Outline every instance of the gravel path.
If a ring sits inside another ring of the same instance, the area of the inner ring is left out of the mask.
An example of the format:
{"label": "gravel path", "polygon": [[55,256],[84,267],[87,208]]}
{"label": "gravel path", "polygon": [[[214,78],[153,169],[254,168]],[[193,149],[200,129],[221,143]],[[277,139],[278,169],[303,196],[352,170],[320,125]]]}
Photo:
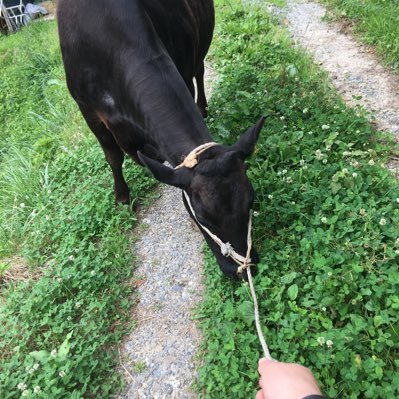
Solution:
{"label": "gravel path", "polygon": [[[360,104],[374,114],[376,124],[379,129],[393,132],[399,142],[399,79],[383,67],[369,48],[360,44],[351,37],[342,32],[341,26],[337,23],[328,23],[321,20],[326,15],[326,9],[317,3],[294,0],[289,0],[286,17],[288,22],[288,27],[295,41],[310,52],[314,58],[329,74],[335,86],[349,104]],[[362,96],[361,101],[355,100],[352,96]]]}
{"label": "gravel path", "polygon": [[[195,356],[201,338],[201,334],[191,316],[191,311],[202,298],[203,291],[202,276],[202,253],[203,241],[202,236],[192,223],[182,201],[181,190],[163,185],[160,188],[160,197],[151,207],[143,209],[139,214],[139,219],[143,224],[134,231],[134,236],[140,236],[134,247],[134,252],[137,259],[135,276],[138,281],[138,303],[135,309],[134,317],[137,321],[137,326],[125,341],[121,350],[121,371],[125,374],[127,385],[125,393],[117,399],[188,399],[195,398],[195,394],[190,388],[196,377]],[[205,84],[209,87],[215,73],[207,67]],[[209,89],[206,98],[210,97]]]}

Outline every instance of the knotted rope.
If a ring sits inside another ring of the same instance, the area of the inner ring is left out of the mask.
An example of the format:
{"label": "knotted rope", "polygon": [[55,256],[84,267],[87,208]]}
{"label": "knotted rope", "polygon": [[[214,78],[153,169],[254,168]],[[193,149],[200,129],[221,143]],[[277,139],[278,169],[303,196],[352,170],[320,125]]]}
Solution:
{"label": "knotted rope", "polygon": [[198,163],[198,156],[210,148],[217,145],[217,143],[213,142],[208,142],[197,147],[190,152],[185,158],[183,162],[174,168],[174,169],[178,169],[184,167],[191,168],[195,167]]}
{"label": "knotted rope", "polygon": [[[237,273],[241,274],[245,271],[247,272],[248,280],[254,305],[255,322],[258,336],[264,353],[264,357],[270,360],[274,360],[272,358],[262,331],[260,323],[258,302],[255,290],[250,266],[252,265],[250,255],[252,247],[252,216],[250,212],[249,217],[247,239],[247,251],[245,257],[237,253],[229,242],[225,243],[218,237],[214,234],[206,227],[199,222],[193,208],[188,194],[183,189],[183,193],[191,212],[197,223],[210,237],[220,248],[222,255],[226,257],[229,257],[239,265]],[[182,164],[178,165],[175,169],[183,167],[193,168],[198,162],[197,156],[216,144],[217,143],[206,143],[190,152]]]}

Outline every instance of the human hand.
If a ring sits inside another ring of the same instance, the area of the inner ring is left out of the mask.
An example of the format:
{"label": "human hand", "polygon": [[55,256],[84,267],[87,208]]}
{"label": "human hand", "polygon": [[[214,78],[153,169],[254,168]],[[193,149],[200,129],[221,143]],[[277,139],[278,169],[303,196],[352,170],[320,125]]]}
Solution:
{"label": "human hand", "polygon": [[261,376],[259,382],[262,389],[256,394],[256,399],[302,399],[310,395],[322,395],[314,377],[310,370],[303,366],[296,364],[285,363],[264,359],[260,359],[258,370]]}

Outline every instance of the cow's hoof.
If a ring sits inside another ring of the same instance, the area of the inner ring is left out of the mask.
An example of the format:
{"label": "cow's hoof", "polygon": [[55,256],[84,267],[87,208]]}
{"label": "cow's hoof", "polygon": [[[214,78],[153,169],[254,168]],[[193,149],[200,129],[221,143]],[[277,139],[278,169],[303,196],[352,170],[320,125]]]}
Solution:
{"label": "cow's hoof", "polygon": [[115,200],[117,204],[126,205],[130,205],[131,201],[130,200],[130,196],[129,194],[127,194],[122,195],[115,195]]}

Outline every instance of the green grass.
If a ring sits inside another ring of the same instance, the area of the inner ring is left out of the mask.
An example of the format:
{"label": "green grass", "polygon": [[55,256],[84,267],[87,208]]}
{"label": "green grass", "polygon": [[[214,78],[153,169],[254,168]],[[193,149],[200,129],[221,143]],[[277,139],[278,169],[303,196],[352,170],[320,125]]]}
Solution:
{"label": "green grass", "polygon": [[350,20],[353,24],[355,32],[359,34],[363,41],[367,44],[375,46],[378,54],[382,56],[386,63],[397,72],[399,71],[399,3],[394,0],[322,0],[321,2],[329,6],[333,10],[335,18]]}
{"label": "green grass", "polygon": [[[260,303],[261,321],[273,356],[280,361],[299,362],[311,368],[320,382],[322,390],[331,398],[396,398],[399,394],[399,326],[397,318],[399,306],[399,281],[397,277],[399,256],[399,192],[397,181],[383,166],[394,144],[388,137],[379,135],[368,123],[363,110],[347,108],[328,82],[325,75],[289,41],[288,36],[264,11],[248,7],[244,10],[238,0],[226,2],[218,0],[218,25],[213,50],[213,60],[221,78],[210,103],[209,125],[215,137],[230,144],[262,115],[268,117],[254,155],[250,161],[249,175],[257,193],[255,209],[259,214],[254,220],[254,241],[262,256],[255,281]],[[206,262],[206,298],[197,315],[202,320],[204,360],[197,389],[203,398],[250,398],[255,396],[258,381],[257,362],[262,352],[255,330],[249,286],[228,282],[223,278],[213,258],[208,254]]]}
{"label": "green grass", "polygon": [[[117,363],[116,346],[133,323],[130,312],[132,289],[129,285],[132,275],[132,256],[128,234],[136,220],[132,209],[114,206],[112,174],[100,147],[86,126],[75,104],[67,92],[54,23],[36,23],[14,35],[0,38],[0,122],[2,126],[0,137],[0,277],[9,266],[14,255],[22,256],[30,265],[32,274],[40,277],[34,281],[11,283],[2,287],[0,309],[0,397],[4,399],[24,396],[50,398],[109,398],[121,385],[121,379],[115,370]],[[143,169],[127,161],[125,172],[134,202],[145,202],[155,182],[144,174]]]}

